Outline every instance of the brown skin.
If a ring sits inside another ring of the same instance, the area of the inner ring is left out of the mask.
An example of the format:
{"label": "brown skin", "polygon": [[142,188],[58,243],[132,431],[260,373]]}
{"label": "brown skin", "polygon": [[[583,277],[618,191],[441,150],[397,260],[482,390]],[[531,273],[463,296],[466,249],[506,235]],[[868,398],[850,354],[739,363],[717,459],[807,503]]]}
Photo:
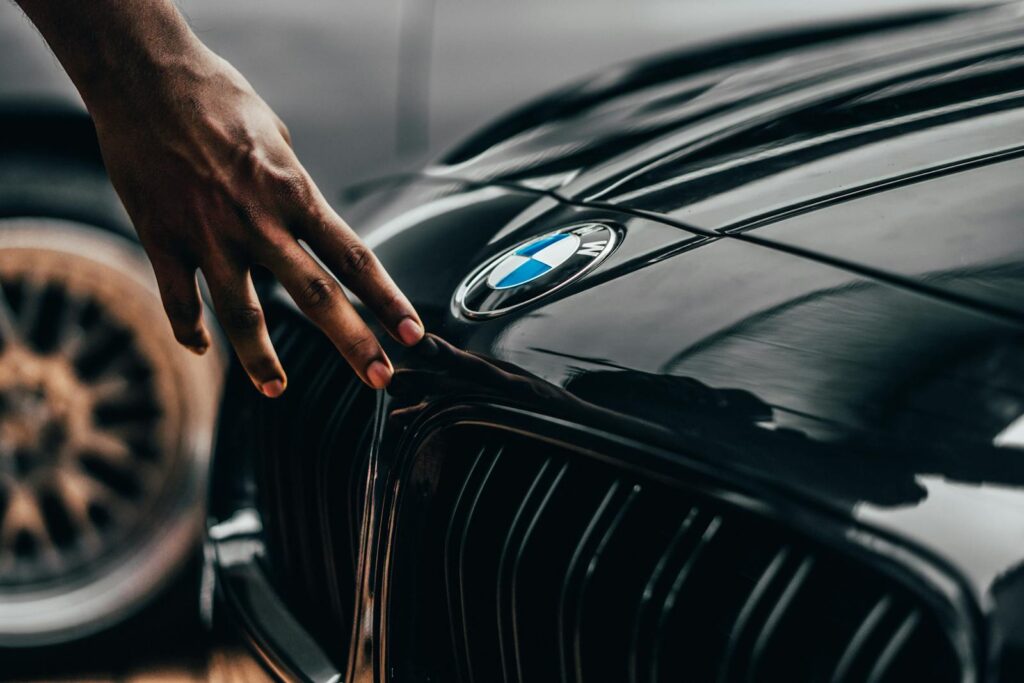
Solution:
{"label": "brown skin", "polygon": [[323,330],[360,377],[372,387],[384,388],[394,371],[381,346],[335,280],[299,243],[305,242],[341,282],[358,296],[397,340],[411,346],[424,336],[421,319],[372,253],[332,209],[292,151],[288,129],[238,71],[203,45],[194,35],[171,0],[67,2],[63,0],[16,0],[45,38],[79,90],[93,118],[110,178],[129,214],[155,270],[164,306],[177,341],[199,354],[210,346],[195,271],[205,275],[219,320],[254,384],[269,398],[282,394],[287,378],[271,343],[249,272],[254,264],[270,269],[307,316]]}

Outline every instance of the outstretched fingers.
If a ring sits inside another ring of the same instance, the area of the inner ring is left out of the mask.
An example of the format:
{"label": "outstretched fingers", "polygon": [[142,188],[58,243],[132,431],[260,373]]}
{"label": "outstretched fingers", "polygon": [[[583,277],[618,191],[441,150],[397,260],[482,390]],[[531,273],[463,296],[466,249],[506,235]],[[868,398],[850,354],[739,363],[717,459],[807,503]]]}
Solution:
{"label": "outstretched fingers", "polygon": [[364,382],[373,388],[382,389],[388,385],[393,374],[393,367],[375,336],[349,301],[338,282],[317,263],[296,241],[271,251],[267,264],[304,314],[322,329],[345,359]]}
{"label": "outstretched fingers", "polygon": [[423,323],[409,301],[397,286],[372,252],[345,222],[327,203],[319,193],[315,192],[314,205],[297,235],[306,241],[317,255],[345,286],[349,288],[373,313],[395,339],[408,347],[418,343],[424,334]]}

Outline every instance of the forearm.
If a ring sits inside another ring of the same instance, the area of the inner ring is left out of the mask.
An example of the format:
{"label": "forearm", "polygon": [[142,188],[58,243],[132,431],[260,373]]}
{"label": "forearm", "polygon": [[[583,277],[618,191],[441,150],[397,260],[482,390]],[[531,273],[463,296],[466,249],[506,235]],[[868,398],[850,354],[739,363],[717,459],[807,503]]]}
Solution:
{"label": "forearm", "polygon": [[124,92],[137,93],[155,78],[176,74],[187,77],[200,61],[194,57],[206,51],[171,0],[91,0],[76,2],[61,0],[15,0],[40,31],[80,92],[88,108],[93,111],[112,101],[123,102]]}
{"label": "forearm", "polygon": [[[35,23],[74,82],[92,115],[107,171],[152,262],[171,327],[179,342],[200,354],[211,344],[196,281],[197,267],[204,274],[222,326],[252,380],[265,395],[276,398],[285,388],[286,376],[274,350],[250,273],[254,264],[269,268],[306,314],[322,328],[363,381],[379,390],[389,383],[393,368],[377,339],[337,285],[335,275],[365,302],[396,340],[411,346],[423,336],[423,325],[412,306],[349,226],[336,214],[295,156],[287,128],[238,71],[207,49],[192,32],[172,0],[15,0]],[[319,263],[306,248],[315,250]]]}

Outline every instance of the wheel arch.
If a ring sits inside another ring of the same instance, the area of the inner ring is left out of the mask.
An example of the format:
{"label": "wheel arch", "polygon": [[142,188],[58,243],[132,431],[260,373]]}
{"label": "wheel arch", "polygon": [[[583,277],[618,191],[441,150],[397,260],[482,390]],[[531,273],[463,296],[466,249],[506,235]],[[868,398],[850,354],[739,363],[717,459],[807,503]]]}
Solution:
{"label": "wheel arch", "polygon": [[108,179],[92,120],[80,105],[59,100],[0,99],[0,217],[46,217],[82,222],[114,232],[133,241],[137,238],[129,220]]}
{"label": "wheel arch", "polygon": [[91,118],[81,106],[61,100],[21,99],[0,99],[0,154],[22,153],[34,153],[60,157],[70,157],[102,167],[102,158]]}

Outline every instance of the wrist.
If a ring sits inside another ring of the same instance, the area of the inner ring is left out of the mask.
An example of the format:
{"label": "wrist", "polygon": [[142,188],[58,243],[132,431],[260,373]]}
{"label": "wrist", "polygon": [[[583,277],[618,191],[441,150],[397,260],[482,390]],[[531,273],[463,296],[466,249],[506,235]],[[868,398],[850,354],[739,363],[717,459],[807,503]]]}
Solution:
{"label": "wrist", "polygon": [[141,42],[128,58],[124,53],[103,58],[79,78],[73,79],[88,109],[95,119],[128,116],[140,116],[156,108],[168,109],[176,106],[184,92],[196,87],[217,69],[218,58],[189,31],[187,35],[152,43]]}
{"label": "wrist", "polygon": [[[208,65],[212,54],[195,35],[172,3],[160,0],[144,3],[122,3],[118,0],[96,0],[95,5],[77,6],[76,22],[55,24],[45,15],[37,22],[73,81],[90,111],[96,113],[140,103],[156,94],[168,83],[186,78]],[[68,34],[64,26],[77,24],[79,29]]]}

